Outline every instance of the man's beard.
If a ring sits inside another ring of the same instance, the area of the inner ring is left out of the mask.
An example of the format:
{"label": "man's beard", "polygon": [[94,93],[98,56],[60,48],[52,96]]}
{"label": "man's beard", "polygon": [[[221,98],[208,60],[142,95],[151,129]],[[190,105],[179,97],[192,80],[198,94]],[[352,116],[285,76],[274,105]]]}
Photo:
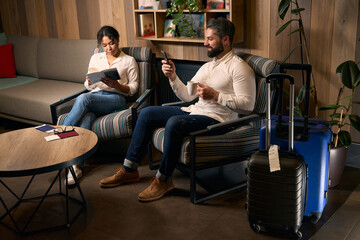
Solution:
{"label": "man's beard", "polygon": [[223,44],[218,44],[220,45],[214,48],[211,48],[211,50],[207,52],[208,57],[212,58],[217,56],[224,51],[224,49],[222,45]]}

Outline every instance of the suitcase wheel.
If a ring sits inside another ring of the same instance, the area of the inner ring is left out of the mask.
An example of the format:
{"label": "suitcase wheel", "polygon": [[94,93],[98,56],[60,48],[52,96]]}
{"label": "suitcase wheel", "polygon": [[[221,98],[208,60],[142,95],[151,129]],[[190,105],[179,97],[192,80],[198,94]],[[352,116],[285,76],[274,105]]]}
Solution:
{"label": "suitcase wheel", "polygon": [[298,231],[294,233],[294,237],[298,240],[300,240],[302,237],[302,233],[299,231]]}
{"label": "suitcase wheel", "polygon": [[258,224],[250,223],[250,226],[253,231],[257,233],[261,232],[260,231],[260,226]]}
{"label": "suitcase wheel", "polygon": [[316,224],[320,218],[319,216],[315,215],[311,215],[310,220],[311,223]]}

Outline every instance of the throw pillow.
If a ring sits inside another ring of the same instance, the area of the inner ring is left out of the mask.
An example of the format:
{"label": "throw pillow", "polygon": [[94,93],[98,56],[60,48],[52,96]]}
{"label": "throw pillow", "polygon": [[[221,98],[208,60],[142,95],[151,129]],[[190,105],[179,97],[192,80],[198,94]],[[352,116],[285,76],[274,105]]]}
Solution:
{"label": "throw pillow", "polygon": [[13,50],[13,44],[8,44],[0,46],[0,78],[14,78],[16,77],[16,73],[14,57]]}

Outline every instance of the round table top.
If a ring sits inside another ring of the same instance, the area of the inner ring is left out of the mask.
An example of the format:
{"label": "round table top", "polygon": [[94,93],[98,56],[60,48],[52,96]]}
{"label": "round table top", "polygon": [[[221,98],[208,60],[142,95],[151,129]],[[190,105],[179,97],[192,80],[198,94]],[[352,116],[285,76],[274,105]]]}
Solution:
{"label": "round table top", "polygon": [[15,176],[23,176],[43,173],[58,170],[74,164],[78,164],[93,154],[96,150],[98,139],[95,133],[89,130],[78,127],[75,127],[75,131],[80,135],[47,142],[44,137],[54,134],[52,133],[46,133],[32,127],[8,132],[6,133],[0,134],[0,176],[4,176],[8,177]]}

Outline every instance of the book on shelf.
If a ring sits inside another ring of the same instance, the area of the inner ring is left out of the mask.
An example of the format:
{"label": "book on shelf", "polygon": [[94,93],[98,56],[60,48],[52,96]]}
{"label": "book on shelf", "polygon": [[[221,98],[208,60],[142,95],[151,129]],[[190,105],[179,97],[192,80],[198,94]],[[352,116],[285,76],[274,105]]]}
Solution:
{"label": "book on shelf", "polygon": [[206,8],[209,9],[224,9],[224,6],[225,0],[207,0],[207,3]]}
{"label": "book on shelf", "polygon": [[176,27],[173,22],[175,20],[173,19],[165,19],[164,30],[164,37],[175,37],[175,33]]}
{"label": "book on shelf", "polygon": [[144,37],[155,36],[154,25],[154,18],[152,13],[144,13],[138,15],[139,19],[139,35],[140,37]]}
{"label": "book on shelf", "polygon": [[106,77],[104,76],[109,77],[115,80],[119,80],[120,78],[120,76],[116,68],[105,69],[105,70],[100,71],[96,68],[89,68],[88,72],[90,72],[87,75],[91,82],[94,83],[101,81],[101,78]]}

